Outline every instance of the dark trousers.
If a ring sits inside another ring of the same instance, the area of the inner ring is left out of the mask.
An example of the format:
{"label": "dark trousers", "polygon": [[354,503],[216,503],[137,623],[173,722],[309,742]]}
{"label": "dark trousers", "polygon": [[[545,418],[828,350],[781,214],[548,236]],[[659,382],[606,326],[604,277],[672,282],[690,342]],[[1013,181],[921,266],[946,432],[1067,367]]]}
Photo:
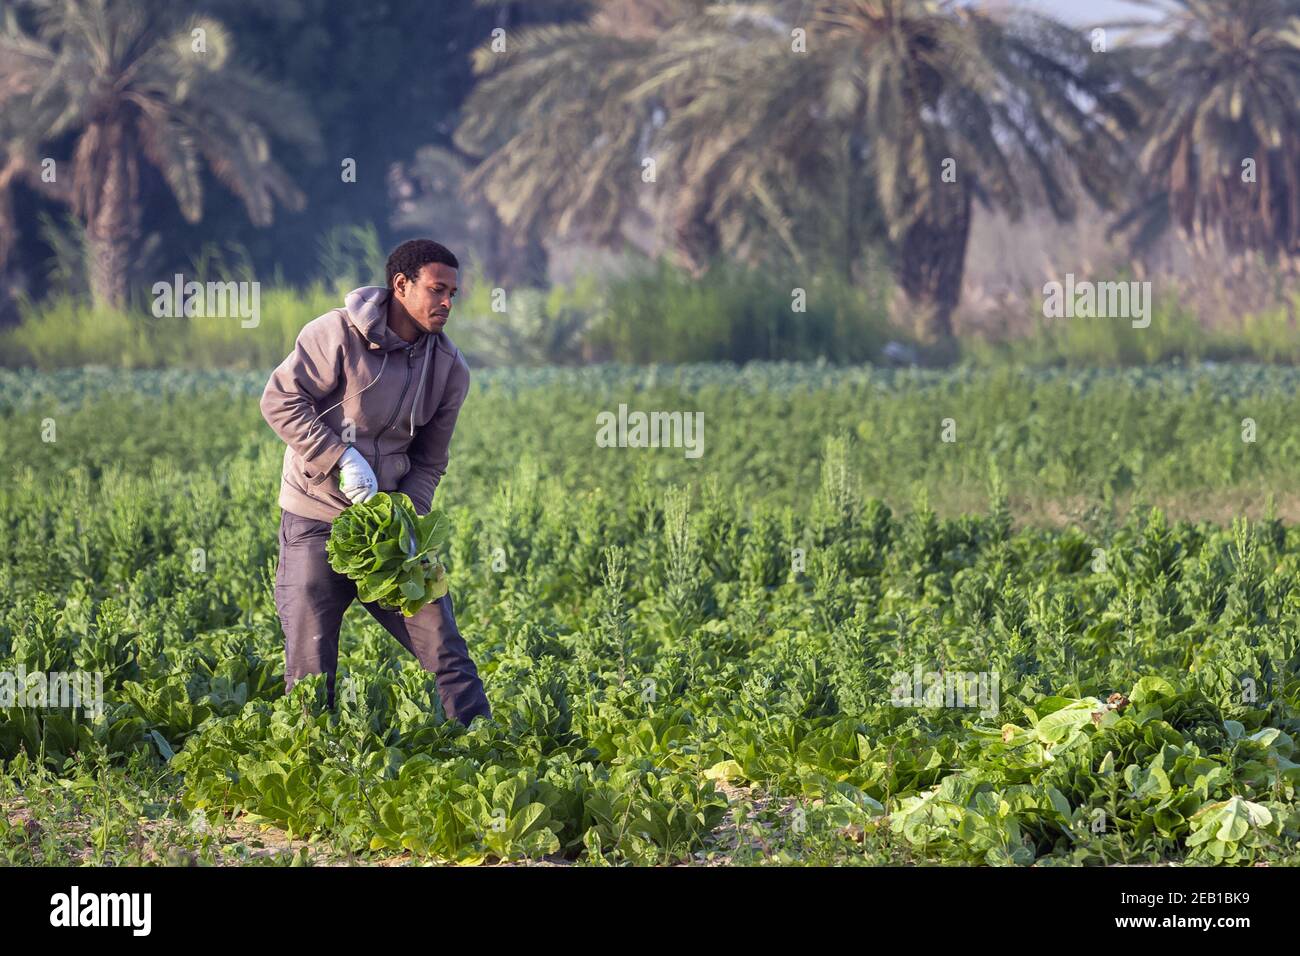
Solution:
{"label": "dark trousers", "polygon": [[[329,704],[333,707],[341,622],[347,608],[357,596],[355,583],[329,566],[326,551],[331,522],[307,518],[282,510],[279,534],[280,551],[275,584],[276,607],[285,636],[286,692],[303,675],[326,673]],[[373,601],[362,606],[413,655],[425,670],[435,673],[437,690],[447,716],[466,725],[477,715],[491,716],[490,708],[474,664],[456,625],[450,592],[407,619],[400,611],[381,608]]]}

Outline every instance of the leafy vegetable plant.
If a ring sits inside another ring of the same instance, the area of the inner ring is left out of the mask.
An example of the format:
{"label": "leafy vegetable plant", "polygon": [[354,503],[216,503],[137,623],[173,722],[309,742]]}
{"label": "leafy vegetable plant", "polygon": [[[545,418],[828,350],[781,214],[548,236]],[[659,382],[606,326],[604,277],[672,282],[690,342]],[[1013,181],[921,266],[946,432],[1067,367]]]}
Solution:
{"label": "leafy vegetable plant", "polygon": [[450,529],[448,520],[441,510],[433,509],[425,516],[418,515],[408,495],[381,492],[364,502],[350,506],[334,520],[327,544],[327,556],[332,568],[357,582],[359,599],[365,602],[375,601],[382,607],[399,610],[408,618],[448,592],[446,570],[439,556],[447,541]]}

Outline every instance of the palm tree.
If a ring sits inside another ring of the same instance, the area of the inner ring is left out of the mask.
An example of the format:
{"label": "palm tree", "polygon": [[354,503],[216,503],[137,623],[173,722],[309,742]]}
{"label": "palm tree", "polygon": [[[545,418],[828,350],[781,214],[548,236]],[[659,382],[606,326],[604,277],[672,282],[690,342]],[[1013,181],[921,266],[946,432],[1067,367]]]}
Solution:
{"label": "palm tree", "polygon": [[[756,184],[755,200],[725,206],[711,219],[704,210],[717,185],[706,177],[689,182],[679,172],[667,174],[665,186],[649,186],[642,180],[643,160],[657,156],[655,134],[667,118],[692,101],[694,74],[705,70],[715,82],[746,60],[732,61],[717,22],[703,23],[710,0],[594,0],[586,22],[529,27],[512,33],[504,53],[485,43],[474,53],[474,71],[483,77],[464,106],[454,142],[465,153],[483,158],[465,182],[466,189],[480,190],[512,232],[582,238],[610,245],[622,244],[627,219],[652,214],[658,201],[669,207],[673,259],[697,274],[723,249],[738,250],[779,233],[788,249],[802,249],[795,236],[799,224],[782,212],[762,184]],[[705,155],[725,140],[689,144]],[[810,159],[800,171],[813,176],[823,171]],[[822,232],[810,229],[809,240]]]}
{"label": "palm tree", "polygon": [[1151,107],[1144,119],[1140,164],[1147,188],[1115,228],[1130,235],[1137,247],[1145,247],[1172,225],[1199,243],[1217,236],[1233,251],[1258,251],[1269,257],[1300,251],[1300,1],[1288,0],[1138,0],[1165,12],[1165,17],[1141,31],[1155,36],[1161,43],[1129,47],[1140,77],[1151,90]]}
{"label": "palm tree", "polygon": [[[609,236],[643,193],[625,170],[647,152],[645,134],[665,150],[662,166],[674,180],[671,201],[676,254],[697,271],[717,250],[743,258],[774,240],[797,265],[830,263],[849,278],[874,243],[886,243],[908,320],[923,338],[947,337],[960,290],[973,201],[1019,213],[1030,204],[1043,203],[1061,220],[1076,214],[1075,182],[1105,207],[1117,199],[1123,133],[1137,118],[1105,54],[1093,54],[1086,36],[1039,15],[981,12],[949,0],[821,0],[812,6],[794,0],[726,5],[660,0],[667,13],[632,36],[627,18],[541,31],[521,37],[513,59],[480,52],[479,64],[498,72],[466,110],[486,160],[480,171],[509,224],[516,215],[558,226],[595,219]],[[807,53],[791,49],[794,30],[805,30]],[[647,125],[658,107],[664,122]]]}
{"label": "palm tree", "polygon": [[470,156],[484,157],[464,183],[466,189],[484,195],[510,230],[518,235],[541,234],[582,237],[598,243],[620,244],[624,219],[639,209],[646,193],[637,174],[654,104],[640,101],[635,90],[644,77],[641,64],[655,52],[657,40],[683,9],[698,7],[703,0],[596,0],[594,13],[587,22],[533,26],[507,34],[505,51],[495,50],[491,39],[473,53],[474,72],[483,77],[467,100],[453,142]]}
{"label": "palm tree", "polygon": [[179,20],[166,5],[138,0],[28,0],[36,28],[29,33],[11,7],[0,30],[0,138],[6,143],[0,183],[18,177],[44,187],[38,153],[71,142],[70,176],[60,176],[54,194],[68,201],[85,226],[92,298],[98,304],[121,306],[126,300],[141,222],[140,161],[145,160],[158,170],[188,222],[201,220],[203,199],[201,160],[239,198],[255,225],[270,224],[276,199],[294,210],[305,201],[289,174],[271,157],[270,135],[314,149],[320,137],[300,98],[261,79],[234,59],[229,35],[220,23],[203,17]]}
{"label": "palm tree", "polygon": [[823,97],[808,84],[835,81],[814,72],[835,66],[820,57],[814,63],[792,61],[789,26],[761,5],[745,5],[717,8],[705,3],[693,16],[680,18],[662,37],[654,54],[641,65],[646,78],[637,92],[663,104],[665,115],[660,132],[676,261],[698,277],[721,252],[752,264],[793,263],[802,273],[823,264],[852,282],[868,245],[885,228],[880,207],[862,174],[866,133],[843,121],[842,102],[833,89]]}
{"label": "palm tree", "polygon": [[870,131],[870,150],[875,189],[886,219],[903,302],[923,338],[946,335],[959,296],[973,201],[1005,210],[1015,220],[1030,205],[1043,205],[1060,221],[1077,214],[1075,183],[1105,208],[1117,200],[1122,179],[1123,133],[1136,123],[1136,113],[1104,53],[1094,53],[1085,34],[1045,17],[1023,12],[991,14],[954,3],[925,0],[828,0],[818,5],[814,21],[837,59],[852,59],[855,80],[846,98],[852,104],[855,126]]}

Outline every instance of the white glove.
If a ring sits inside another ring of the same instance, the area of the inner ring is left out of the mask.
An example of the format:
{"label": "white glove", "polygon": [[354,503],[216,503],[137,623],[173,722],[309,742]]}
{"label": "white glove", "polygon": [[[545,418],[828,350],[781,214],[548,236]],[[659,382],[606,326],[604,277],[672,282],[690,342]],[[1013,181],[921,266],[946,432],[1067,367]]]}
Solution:
{"label": "white glove", "polygon": [[377,493],[378,487],[377,479],[370,465],[354,447],[349,447],[339,460],[340,486],[341,493],[354,504],[366,501]]}

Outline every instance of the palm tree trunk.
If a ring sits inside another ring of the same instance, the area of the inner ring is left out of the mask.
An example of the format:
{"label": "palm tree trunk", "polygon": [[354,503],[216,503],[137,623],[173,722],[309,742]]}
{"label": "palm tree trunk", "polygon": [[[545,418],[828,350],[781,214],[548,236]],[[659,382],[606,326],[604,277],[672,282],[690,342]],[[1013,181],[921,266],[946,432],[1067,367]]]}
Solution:
{"label": "palm tree trunk", "polygon": [[938,187],[940,196],[952,189],[951,200],[920,219],[905,232],[898,246],[894,271],[899,286],[894,306],[895,318],[924,342],[933,342],[952,337],[951,317],[959,302],[970,226],[971,198],[967,190],[951,185]]}
{"label": "palm tree trunk", "polygon": [[705,213],[706,203],[700,198],[714,195],[714,181],[701,183],[692,193],[691,201],[684,201],[678,197],[672,198],[669,213],[670,234],[668,256],[670,262],[686,271],[695,278],[702,276],[721,250],[721,239],[715,226],[707,220]]}
{"label": "palm tree trunk", "polygon": [[138,169],[125,129],[119,124],[114,124],[105,131],[108,143],[104,174],[87,226],[86,239],[89,258],[90,289],[95,307],[122,308],[126,305],[132,270],[132,254],[139,232]]}
{"label": "palm tree trunk", "polygon": [[546,285],[549,273],[549,256],[545,246],[530,234],[521,236],[516,231],[506,227],[488,205],[487,210],[488,224],[485,244],[488,274],[497,282],[506,286],[529,285]]}

